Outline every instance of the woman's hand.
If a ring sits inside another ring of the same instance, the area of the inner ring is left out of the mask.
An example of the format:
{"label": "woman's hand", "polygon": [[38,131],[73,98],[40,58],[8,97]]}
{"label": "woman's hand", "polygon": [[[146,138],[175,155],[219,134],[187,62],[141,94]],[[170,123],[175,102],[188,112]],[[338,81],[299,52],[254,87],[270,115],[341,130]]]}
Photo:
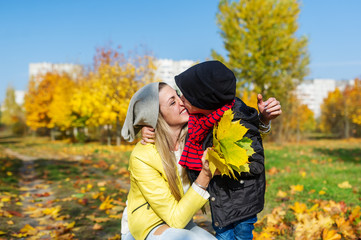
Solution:
{"label": "woman's hand", "polygon": [[210,175],[212,178],[212,174],[209,167],[209,163],[207,159],[206,160],[208,149],[208,148],[204,151],[201,161],[202,159],[202,170],[200,171],[205,171],[203,172],[207,175]]}
{"label": "woman's hand", "polygon": [[155,142],[154,138],[155,140],[155,130],[152,128],[147,126],[143,126],[145,127],[142,127],[141,132],[142,138],[141,142],[144,146],[145,145],[148,143],[153,143]]}
{"label": "woman's hand", "polygon": [[208,147],[204,152],[204,153],[202,157],[202,169],[200,173],[195,181],[197,184],[202,186],[202,188],[207,188],[209,183],[212,178],[212,174],[209,168],[209,163],[207,159],[206,160],[207,155]]}

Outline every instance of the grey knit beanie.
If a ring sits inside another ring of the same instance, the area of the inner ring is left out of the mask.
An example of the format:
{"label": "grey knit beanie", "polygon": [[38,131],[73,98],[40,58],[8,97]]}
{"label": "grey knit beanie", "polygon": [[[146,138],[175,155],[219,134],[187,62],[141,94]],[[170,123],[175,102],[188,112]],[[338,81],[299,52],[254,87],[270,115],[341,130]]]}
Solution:
{"label": "grey knit beanie", "polygon": [[121,133],[122,137],[127,141],[131,142],[134,141],[136,134],[140,131],[143,126],[150,126],[155,129],[157,123],[159,111],[159,83],[157,82],[155,83],[151,83],[146,85],[137,91],[133,96],[130,101],[126,117]]}

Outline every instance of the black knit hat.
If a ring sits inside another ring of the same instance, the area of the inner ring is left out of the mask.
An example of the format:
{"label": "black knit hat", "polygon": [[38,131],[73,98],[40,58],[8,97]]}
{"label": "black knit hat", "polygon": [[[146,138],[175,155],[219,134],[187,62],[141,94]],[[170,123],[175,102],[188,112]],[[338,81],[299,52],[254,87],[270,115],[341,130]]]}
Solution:
{"label": "black knit hat", "polygon": [[178,87],[185,97],[192,105],[201,109],[210,110],[217,109],[230,102],[235,98],[236,86],[236,79],[233,72],[222,63],[218,61],[207,61],[193,66],[175,77],[175,81]]}

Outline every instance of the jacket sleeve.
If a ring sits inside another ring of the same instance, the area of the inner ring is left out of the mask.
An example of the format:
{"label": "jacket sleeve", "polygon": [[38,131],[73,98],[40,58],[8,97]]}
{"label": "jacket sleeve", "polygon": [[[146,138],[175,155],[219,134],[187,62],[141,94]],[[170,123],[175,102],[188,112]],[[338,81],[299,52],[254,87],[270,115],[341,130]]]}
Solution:
{"label": "jacket sleeve", "polygon": [[173,228],[184,228],[189,222],[197,211],[206,203],[207,199],[204,198],[191,187],[181,199],[180,202],[176,200],[171,193],[168,183],[161,173],[145,161],[135,156],[132,163],[132,174],[142,194],[153,210],[163,221]]}

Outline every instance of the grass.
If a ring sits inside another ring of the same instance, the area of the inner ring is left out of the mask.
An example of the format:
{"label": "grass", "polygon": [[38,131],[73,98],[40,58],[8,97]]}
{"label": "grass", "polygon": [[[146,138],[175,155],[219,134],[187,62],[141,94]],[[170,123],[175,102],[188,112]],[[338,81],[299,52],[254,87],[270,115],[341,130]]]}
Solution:
{"label": "grass", "polygon": [[[24,155],[37,157],[32,166],[36,178],[40,181],[37,194],[30,194],[31,199],[29,205],[49,209],[60,206],[60,212],[52,216],[52,224],[62,221],[62,227],[50,228],[53,234],[78,239],[119,239],[120,229],[120,220],[125,203],[129,181],[129,175],[126,169],[132,146],[104,146],[97,143],[81,144],[72,144],[65,141],[50,142],[47,138],[22,138],[0,137],[0,150],[8,148]],[[321,140],[279,145],[272,143],[265,143],[267,188],[265,197],[266,201],[264,211],[258,216],[261,218],[280,205],[292,205],[296,202],[306,203],[310,208],[313,203],[309,200],[316,199],[332,200],[338,202],[342,201],[350,207],[361,205],[361,191],[360,187],[361,177],[361,140],[356,139],[348,140]],[[10,238],[24,227],[26,215],[22,204],[27,195],[20,189],[25,186],[21,182],[23,162],[18,159],[12,158],[0,151],[0,238],[5,237]],[[288,223],[295,221],[295,216],[288,211],[285,218]],[[75,226],[67,228],[67,224],[75,222]],[[10,211],[15,211],[11,218],[7,215]],[[23,214],[23,216],[16,216],[16,212]],[[263,230],[258,227],[257,231]],[[10,219],[13,223],[9,224]]]}
{"label": "grass", "polygon": [[[361,140],[326,140],[322,141],[314,141],[297,144],[288,144],[281,147],[274,144],[269,144],[265,146],[267,181],[266,206],[266,212],[278,205],[281,200],[291,204],[297,201],[302,202],[306,202],[310,199],[318,199],[333,200],[337,202],[342,201],[349,205],[360,205],[361,190],[359,184],[361,180]],[[291,186],[300,185],[304,186],[302,191],[291,194]],[[347,181],[353,187],[349,188],[340,188],[339,185]],[[287,193],[287,198],[276,197],[279,190]]]}

